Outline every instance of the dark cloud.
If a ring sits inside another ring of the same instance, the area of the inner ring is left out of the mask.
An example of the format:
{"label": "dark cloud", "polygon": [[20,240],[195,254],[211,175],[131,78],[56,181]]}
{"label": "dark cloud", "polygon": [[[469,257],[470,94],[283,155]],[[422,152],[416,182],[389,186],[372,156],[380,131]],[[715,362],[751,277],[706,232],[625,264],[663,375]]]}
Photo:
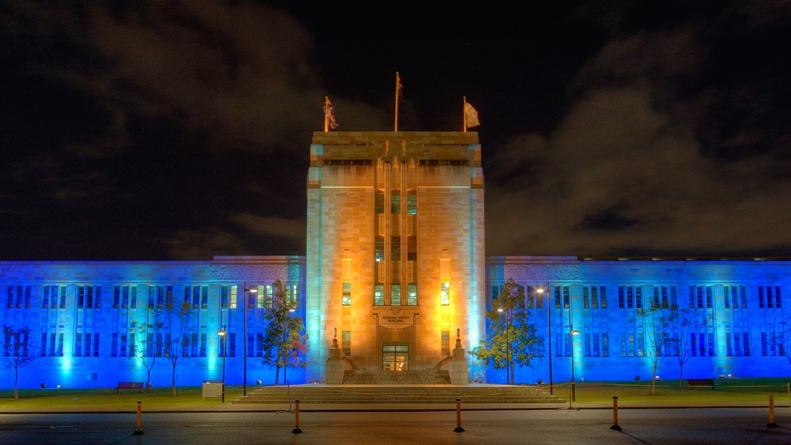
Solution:
{"label": "dark cloud", "polygon": [[[622,25],[609,42],[580,69],[572,89],[572,104],[556,129],[546,137],[531,135],[514,138],[489,173],[510,175],[511,180],[487,191],[489,215],[498,215],[510,208],[513,218],[488,218],[488,230],[511,235],[509,239],[489,238],[486,251],[545,254],[621,254],[625,253],[744,254],[781,251],[791,244],[791,210],[782,197],[791,191],[787,177],[777,172],[788,169],[788,128],[780,122],[788,119],[788,87],[775,80],[791,74],[787,60],[779,60],[789,27],[789,9],[778,10],[773,3],[762,3],[745,10],[725,7],[704,21],[694,13],[679,21],[658,21],[636,30]],[[611,24],[625,19],[629,11],[609,17]],[[513,174],[513,166],[520,166],[521,175]]]}
{"label": "dark cloud", "polygon": [[580,230],[591,230],[596,231],[600,230],[609,231],[614,231],[626,229],[640,223],[639,221],[628,216],[628,205],[624,202],[619,202],[609,207],[591,214],[584,216],[578,227]]}
{"label": "dark cloud", "polygon": [[169,258],[184,260],[205,259],[211,258],[216,255],[242,255],[249,254],[250,245],[247,241],[232,233],[214,228],[210,228],[197,231],[180,231],[172,235],[165,242]]}
{"label": "dark cloud", "polygon": [[[195,3],[157,2],[52,5],[44,3],[22,2],[3,6],[1,14],[4,65],[2,146],[10,162],[3,164],[3,209],[10,217],[1,224],[10,240],[1,256],[21,258],[78,258],[97,254],[107,257],[205,257],[215,251],[224,253],[281,253],[296,246],[291,241],[263,235],[265,242],[241,239],[233,215],[242,210],[278,213],[297,222],[304,211],[303,186],[310,135],[320,127],[324,91],[313,60],[313,35],[283,10],[249,2],[212,1]],[[375,125],[377,110],[339,97],[344,123],[360,122]],[[83,231],[92,234],[99,249],[84,247],[54,251],[35,243],[47,236],[67,244]],[[130,243],[148,247],[135,249]]]}
{"label": "dark cloud", "polygon": [[265,217],[248,213],[241,213],[230,216],[233,221],[250,233],[265,235],[271,235],[290,239],[295,243],[304,243],[306,231],[306,227],[303,220],[290,220],[285,218],[275,217]]}

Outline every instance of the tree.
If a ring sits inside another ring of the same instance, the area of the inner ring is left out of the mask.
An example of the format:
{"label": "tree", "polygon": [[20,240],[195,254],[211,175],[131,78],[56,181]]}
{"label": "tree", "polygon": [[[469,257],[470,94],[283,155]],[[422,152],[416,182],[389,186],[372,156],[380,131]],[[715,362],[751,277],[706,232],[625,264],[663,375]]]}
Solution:
{"label": "tree", "polygon": [[14,368],[14,398],[19,400],[18,379],[18,375],[19,369],[24,367],[34,361],[36,357],[32,352],[30,345],[30,329],[26,327],[15,329],[7,325],[3,327],[4,335],[4,345],[3,352],[6,368]]}
{"label": "tree", "polygon": [[671,351],[672,355],[676,356],[679,366],[679,389],[683,387],[683,371],[685,363],[688,361],[692,354],[692,344],[690,336],[692,327],[696,326],[693,322],[689,309],[683,309],[673,308],[667,321],[668,327],[673,333],[665,339],[665,343]]}
{"label": "tree", "polygon": [[645,342],[645,353],[651,363],[651,395],[656,395],[656,381],[658,365],[660,357],[675,354],[675,350],[674,346],[680,339],[676,338],[669,330],[670,326],[678,315],[678,310],[674,307],[662,306],[655,302],[649,309],[638,309],[637,314],[642,320]]}
{"label": "tree", "polygon": [[[170,332],[173,332],[173,316],[176,315],[178,319],[178,324],[180,333],[168,339],[165,344],[163,354],[165,358],[171,366],[171,386],[172,396],[176,397],[177,393],[176,386],[176,369],[182,358],[189,358],[188,352],[190,345],[189,337],[186,328],[186,321],[189,316],[190,308],[188,303],[183,303],[179,309],[174,309],[168,308],[170,319]],[[175,310],[179,313],[174,314]]]}
{"label": "tree", "polygon": [[274,294],[266,309],[264,317],[267,323],[264,334],[262,349],[264,365],[275,366],[275,384],[278,384],[280,369],[283,368],[283,381],[286,382],[286,368],[306,367],[304,356],[307,349],[307,337],[304,333],[304,324],[301,317],[293,316],[296,306],[296,301],[289,300],[284,284],[278,279],[273,286]]}
{"label": "tree", "polygon": [[133,357],[139,361],[146,369],[146,391],[149,392],[151,387],[151,372],[156,363],[158,358],[162,355],[162,348],[164,344],[161,340],[161,330],[164,324],[156,320],[156,311],[154,314],[154,320],[150,321],[148,312],[147,310],[145,322],[132,321],[130,328],[130,332],[134,337],[134,353]]}
{"label": "tree", "polygon": [[509,278],[504,284],[500,294],[493,300],[491,308],[486,313],[490,334],[483,345],[476,347],[471,351],[472,355],[497,369],[507,368],[508,372],[508,383],[513,384],[513,364],[523,367],[530,366],[532,361],[541,345],[536,333],[535,325],[530,322],[529,315],[525,305],[525,299],[524,288],[517,285],[513,279]]}

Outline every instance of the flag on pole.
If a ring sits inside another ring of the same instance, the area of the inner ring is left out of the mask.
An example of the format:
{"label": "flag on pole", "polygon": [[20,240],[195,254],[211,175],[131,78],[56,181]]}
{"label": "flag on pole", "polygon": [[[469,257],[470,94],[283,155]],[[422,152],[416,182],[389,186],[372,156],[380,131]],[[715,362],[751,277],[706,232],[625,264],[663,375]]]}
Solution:
{"label": "flag on pole", "polygon": [[465,97],[464,104],[464,124],[465,132],[467,128],[478,127],[480,123],[477,110],[468,102],[467,102]]}
{"label": "flag on pole", "polygon": [[394,132],[398,132],[398,113],[399,101],[403,94],[403,84],[402,84],[399,72],[396,72],[395,89],[396,89],[395,94],[394,128]]}
{"label": "flag on pole", "polygon": [[335,117],[334,109],[328,97],[329,96],[325,96],[324,117],[324,132],[327,132],[331,129],[337,129],[339,126]]}
{"label": "flag on pole", "polygon": [[329,128],[334,130],[334,129],[338,129],[339,125],[336,119],[334,111],[334,108],[330,102],[328,109],[328,112]]}

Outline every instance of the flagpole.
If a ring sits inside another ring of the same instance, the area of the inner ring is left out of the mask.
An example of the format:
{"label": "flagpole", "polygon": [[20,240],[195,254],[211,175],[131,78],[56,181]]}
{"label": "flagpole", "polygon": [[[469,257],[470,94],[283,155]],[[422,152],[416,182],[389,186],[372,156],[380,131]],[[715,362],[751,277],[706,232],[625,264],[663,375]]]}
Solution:
{"label": "flagpole", "polygon": [[324,133],[328,132],[329,128],[329,101],[328,96],[325,96],[324,113]]}
{"label": "flagpole", "polygon": [[395,102],[394,125],[394,132],[398,132],[398,112],[399,100],[400,84],[400,79],[399,72],[396,72],[395,89]]}
{"label": "flagpole", "polygon": [[467,132],[467,128],[466,109],[466,96],[463,96],[462,118],[463,126],[463,132]]}

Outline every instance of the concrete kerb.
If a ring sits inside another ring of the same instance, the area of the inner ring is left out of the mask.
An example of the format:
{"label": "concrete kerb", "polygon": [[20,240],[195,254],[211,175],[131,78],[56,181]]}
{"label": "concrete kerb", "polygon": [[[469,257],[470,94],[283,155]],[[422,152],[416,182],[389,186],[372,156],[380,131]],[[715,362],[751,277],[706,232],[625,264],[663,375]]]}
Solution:
{"label": "concrete kerb", "polygon": [[[326,403],[316,404],[300,401],[300,412],[433,412],[448,412],[457,411],[455,400],[444,403],[370,403],[360,404]],[[210,408],[146,408],[145,413],[188,413],[233,412],[294,412],[294,407],[287,404],[256,404],[244,403],[236,404],[232,402]],[[464,403],[461,411],[520,411],[543,410],[569,410],[565,402],[557,403]],[[767,408],[766,403],[716,404],[688,404],[668,403],[632,404],[619,401],[618,411],[646,409],[683,409],[696,408],[707,409],[730,408]],[[47,414],[70,413],[135,413],[134,406],[128,410],[108,409],[81,410],[67,409],[54,409],[50,408],[45,410],[28,409],[16,410],[4,410],[3,414]],[[585,403],[575,402],[573,410],[612,410],[612,405],[601,403]],[[774,410],[786,410],[791,408],[775,405]]]}

